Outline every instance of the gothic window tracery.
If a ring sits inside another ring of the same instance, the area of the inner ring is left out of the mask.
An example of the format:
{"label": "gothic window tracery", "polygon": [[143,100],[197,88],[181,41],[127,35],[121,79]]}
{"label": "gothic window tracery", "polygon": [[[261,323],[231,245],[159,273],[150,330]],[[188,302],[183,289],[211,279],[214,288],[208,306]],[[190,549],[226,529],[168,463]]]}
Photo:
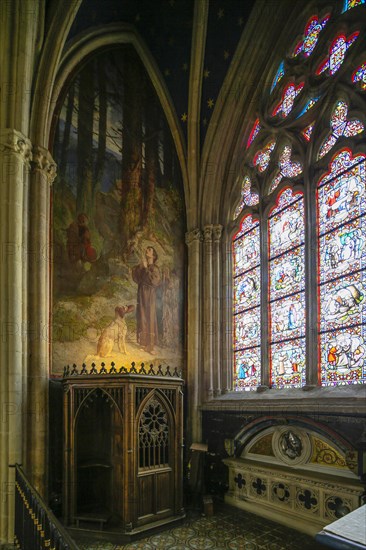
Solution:
{"label": "gothic window tracery", "polygon": [[264,384],[274,388],[294,388],[316,383],[326,386],[366,383],[366,151],[363,144],[365,126],[364,113],[366,109],[364,47],[360,38],[364,34],[366,25],[366,4],[362,1],[346,0],[337,3],[331,12],[312,13],[299,27],[300,38],[275,65],[268,89],[258,100],[259,109],[254,123],[249,124],[246,150],[242,153],[241,198],[233,214],[237,229],[233,237],[234,390],[250,390]]}

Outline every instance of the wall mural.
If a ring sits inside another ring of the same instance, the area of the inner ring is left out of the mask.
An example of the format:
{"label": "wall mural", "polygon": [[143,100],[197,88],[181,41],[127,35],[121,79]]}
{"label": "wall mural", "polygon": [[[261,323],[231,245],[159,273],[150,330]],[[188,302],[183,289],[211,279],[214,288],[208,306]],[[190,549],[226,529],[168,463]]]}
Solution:
{"label": "wall mural", "polygon": [[131,362],[182,367],[183,347],[183,275],[185,223],[181,173],[171,134],[156,93],[142,64],[134,49],[126,45],[96,55],[87,61],[69,83],[60,111],[53,144],[53,155],[58,165],[58,175],[53,188],[53,240],[52,373],[58,375],[66,364],[114,363],[128,367]]}

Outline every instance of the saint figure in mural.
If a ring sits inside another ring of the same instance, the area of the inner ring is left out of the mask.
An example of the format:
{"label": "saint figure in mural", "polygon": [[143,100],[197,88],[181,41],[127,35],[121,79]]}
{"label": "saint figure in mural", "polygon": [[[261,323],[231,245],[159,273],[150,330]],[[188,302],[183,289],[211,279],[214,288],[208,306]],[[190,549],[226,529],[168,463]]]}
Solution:
{"label": "saint figure in mural", "polygon": [[88,227],[88,216],[84,213],[80,213],[77,217],[77,222],[72,222],[67,229],[67,248],[69,260],[72,263],[83,262],[94,262],[96,259],[96,252],[91,243],[91,238],[90,231]]}
{"label": "saint figure in mural", "polygon": [[134,282],[138,283],[137,302],[137,341],[149,354],[154,354],[154,347],[158,342],[158,329],[156,307],[156,292],[157,288],[161,283],[161,276],[159,268],[156,264],[158,257],[156,251],[152,246],[148,246],[145,252],[145,256],[140,264],[133,268],[132,275]]}

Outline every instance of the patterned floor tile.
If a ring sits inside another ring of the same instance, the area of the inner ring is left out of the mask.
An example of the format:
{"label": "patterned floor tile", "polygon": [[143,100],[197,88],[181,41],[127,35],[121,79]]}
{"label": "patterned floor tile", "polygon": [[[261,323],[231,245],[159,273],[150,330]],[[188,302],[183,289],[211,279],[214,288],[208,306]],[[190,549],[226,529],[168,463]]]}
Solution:
{"label": "patterned floor tile", "polygon": [[293,530],[243,511],[222,506],[217,508],[213,516],[203,516],[195,512],[187,513],[187,518],[183,523],[174,528],[167,529],[138,541],[123,545],[114,545],[108,542],[103,543],[97,542],[79,543],[80,550],[227,550],[299,550],[327,550],[322,546],[316,543],[313,538]]}

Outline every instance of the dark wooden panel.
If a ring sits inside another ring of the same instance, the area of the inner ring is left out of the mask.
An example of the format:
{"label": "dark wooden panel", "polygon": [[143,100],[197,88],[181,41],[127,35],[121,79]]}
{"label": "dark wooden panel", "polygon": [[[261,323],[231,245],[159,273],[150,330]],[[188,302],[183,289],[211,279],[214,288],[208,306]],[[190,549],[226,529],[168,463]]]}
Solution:
{"label": "dark wooden panel", "polygon": [[147,516],[154,514],[154,474],[149,475],[145,475],[138,478],[138,518],[139,520]]}
{"label": "dark wooden panel", "polygon": [[164,472],[160,472],[156,473],[156,502],[157,506],[156,513],[161,513],[169,510],[173,508],[173,495],[172,474],[171,470]]}

